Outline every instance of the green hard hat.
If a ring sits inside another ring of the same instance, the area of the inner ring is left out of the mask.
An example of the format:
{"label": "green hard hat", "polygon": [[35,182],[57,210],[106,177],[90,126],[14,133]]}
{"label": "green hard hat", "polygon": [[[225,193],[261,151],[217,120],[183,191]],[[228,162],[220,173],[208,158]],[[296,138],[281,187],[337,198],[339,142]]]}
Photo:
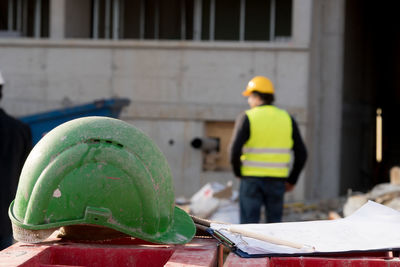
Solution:
{"label": "green hard hat", "polygon": [[28,242],[40,242],[60,227],[74,225],[91,225],[107,227],[140,239],[156,243],[181,244],[191,240],[195,232],[194,222],[186,212],[175,206],[171,173],[166,159],[153,141],[136,128],[120,120],[103,117],[86,117],[67,122],[57,127],[44,136],[31,152],[26,161],[21,174],[15,199],[10,205],[9,214],[12,223],[14,238],[19,241]]}

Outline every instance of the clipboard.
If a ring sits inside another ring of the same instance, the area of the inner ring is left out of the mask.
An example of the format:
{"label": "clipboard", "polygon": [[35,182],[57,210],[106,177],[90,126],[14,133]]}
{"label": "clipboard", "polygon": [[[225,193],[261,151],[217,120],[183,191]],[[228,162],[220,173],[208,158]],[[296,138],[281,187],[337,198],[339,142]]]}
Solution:
{"label": "clipboard", "polygon": [[400,225],[400,212],[374,202],[370,201],[352,215],[344,219],[301,222],[267,224],[235,225],[235,226],[256,233],[261,233],[274,236],[278,239],[294,242],[307,244],[316,248],[311,251],[303,251],[292,247],[260,241],[235,233],[229,232],[230,224],[219,224],[205,220],[207,225],[203,225],[208,233],[229,249],[234,253],[243,258],[260,257],[287,256],[308,256],[347,255],[357,253],[378,253],[392,251],[400,251],[400,231],[397,230]]}

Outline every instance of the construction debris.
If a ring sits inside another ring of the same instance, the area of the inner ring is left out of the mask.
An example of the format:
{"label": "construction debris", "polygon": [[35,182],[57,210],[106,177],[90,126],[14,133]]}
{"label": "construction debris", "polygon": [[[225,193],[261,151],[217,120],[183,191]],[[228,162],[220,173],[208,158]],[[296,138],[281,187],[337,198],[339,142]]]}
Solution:
{"label": "construction debris", "polygon": [[181,198],[176,199],[176,203],[190,214],[201,218],[224,222],[235,223],[239,223],[239,208],[237,200],[238,200],[238,192],[232,189],[232,182],[230,181],[225,185],[216,182],[208,183],[205,185],[188,200]]}
{"label": "construction debris", "polygon": [[356,210],[366,203],[368,200],[372,200],[376,202],[392,208],[396,210],[400,210],[400,185],[397,185],[389,183],[382,183],[384,184],[379,184],[374,187],[371,191],[365,194],[359,194],[348,197],[347,201],[344,206],[343,211],[345,217],[349,216]]}
{"label": "construction debris", "polygon": [[365,194],[358,194],[349,196],[344,206],[343,211],[344,216],[347,217],[363,205],[369,200],[371,200],[389,207],[400,211],[400,167],[393,167],[390,172],[390,183],[384,183],[376,185],[371,191]]}
{"label": "construction debris", "polygon": [[[190,200],[182,198],[175,199],[178,205],[189,213],[195,216],[215,221],[230,223],[239,223],[239,213],[238,192],[232,189],[232,184],[230,181],[225,185],[215,182],[205,184]],[[346,198],[342,198],[314,201],[288,203],[284,205],[283,222],[303,221],[334,219],[341,217],[343,204]],[[264,209],[261,210],[261,222],[265,221],[265,214]]]}
{"label": "construction debris", "polygon": [[396,166],[392,168],[391,167],[390,174],[390,183],[394,185],[400,185],[400,167]]}
{"label": "construction debris", "polygon": [[[213,221],[232,223],[232,224],[239,223],[239,213],[238,192],[232,189],[232,185],[231,181],[224,185],[216,182],[212,182],[205,185],[189,199],[181,197],[176,199],[176,203],[183,209],[192,215]],[[284,205],[283,222],[305,221],[318,220],[335,219],[341,217],[343,204],[347,200],[343,197],[340,198],[314,201],[288,203]],[[260,222],[265,222],[265,212],[262,208]]]}
{"label": "construction debris", "polygon": [[[302,202],[285,203],[282,220],[284,222],[323,220],[331,220],[338,219],[349,216],[365,204],[370,200],[400,211],[400,167],[395,167],[390,170],[391,182],[376,185],[370,192],[364,194],[358,192],[354,193],[350,191],[347,196],[343,196],[331,199],[315,200],[309,200]],[[177,204],[180,204],[183,209],[189,213],[196,216],[214,221],[230,223],[239,223],[239,215],[238,192],[232,189],[232,185],[231,181],[224,185],[216,182],[212,182],[205,185],[189,199],[177,199]],[[265,212],[262,208],[260,222],[265,222]]]}

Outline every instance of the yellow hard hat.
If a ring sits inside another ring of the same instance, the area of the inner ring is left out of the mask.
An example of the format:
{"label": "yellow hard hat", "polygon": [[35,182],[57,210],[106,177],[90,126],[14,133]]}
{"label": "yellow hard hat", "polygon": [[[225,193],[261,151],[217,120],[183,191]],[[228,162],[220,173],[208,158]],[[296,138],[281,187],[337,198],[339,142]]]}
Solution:
{"label": "yellow hard hat", "polygon": [[248,96],[254,91],[256,91],[260,93],[269,94],[274,94],[274,87],[272,82],[267,78],[263,76],[256,76],[250,80],[247,86],[245,91],[241,92],[243,96]]}

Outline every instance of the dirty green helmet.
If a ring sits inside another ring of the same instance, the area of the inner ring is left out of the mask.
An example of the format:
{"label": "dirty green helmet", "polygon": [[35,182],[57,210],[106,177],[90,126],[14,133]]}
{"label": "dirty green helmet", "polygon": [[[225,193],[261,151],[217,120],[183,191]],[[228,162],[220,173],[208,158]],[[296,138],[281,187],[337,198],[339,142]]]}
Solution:
{"label": "dirty green helmet", "polygon": [[26,161],[21,174],[15,200],[10,204],[9,215],[12,222],[14,239],[25,242],[40,242],[60,227],[74,225],[94,225],[110,228],[134,237],[156,243],[182,244],[191,240],[195,232],[195,225],[187,213],[175,206],[172,179],[167,161],[155,144],[143,133],[131,125],[120,120],[103,117],[87,117],[70,121],[59,126],[44,136],[31,152]]}

